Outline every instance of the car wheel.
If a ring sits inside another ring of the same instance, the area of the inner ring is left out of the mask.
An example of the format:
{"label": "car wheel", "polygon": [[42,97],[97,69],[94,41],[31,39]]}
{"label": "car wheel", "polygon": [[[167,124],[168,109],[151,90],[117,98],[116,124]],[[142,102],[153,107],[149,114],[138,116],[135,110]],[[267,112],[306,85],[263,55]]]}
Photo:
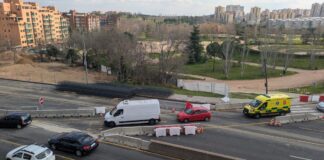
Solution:
{"label": "car wheel", "polygon": [[280,112],[279,116],[280,115],[281,116],[285,116],[285,113],[284,112]]}
{"label": "car wheel", "polygon": [[82,156],[82,152],[79,150],[78,149],[75,153],[76,156],[81,157]]}
{"label": "car wheel", "polygon": [[55,145],[53,144],[51,144],[50,147],[54,150],[56,150],[57,149]]}
{"label": "car wheel", "polygon": [[254,117],[257,119],[261,118],[260,117],[260,114],[256,114]]}
{"label": "car wheel", "polygon": [[5,159],[8,160],[12,160],[9,158]]}
{"label": "car wheel", "polygon": [[22,127],[23,126],[19,124],[15,127],[18,129],[21,129]]}
{"label": "car wheel", "polygon": [[189,122],[189,119],[183,119],[185,120],[182,122],[187,123]]}
{"label": "car wheel", "polygon": [[206,118],[203,120],[208,121],[211,119],[209,117],[204,117]]}
{"label": "car wheel", "polygon": [[150,120],[149,121],[150,126],[151,125],[155,125],[156,124],[156,120],[152,119]]}

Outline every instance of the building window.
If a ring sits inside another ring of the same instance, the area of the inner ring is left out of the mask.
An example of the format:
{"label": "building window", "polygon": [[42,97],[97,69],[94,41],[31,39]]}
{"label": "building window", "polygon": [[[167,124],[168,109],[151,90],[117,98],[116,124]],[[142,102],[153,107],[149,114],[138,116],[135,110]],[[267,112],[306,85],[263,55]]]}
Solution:
{"label": "building window", "polygon": [[30,22],[30,18],[27,18],[27,22]]}
{"label": "building window", "polygon": [[27,11],[26,16],[29,16],[29,12],[28,13]]}

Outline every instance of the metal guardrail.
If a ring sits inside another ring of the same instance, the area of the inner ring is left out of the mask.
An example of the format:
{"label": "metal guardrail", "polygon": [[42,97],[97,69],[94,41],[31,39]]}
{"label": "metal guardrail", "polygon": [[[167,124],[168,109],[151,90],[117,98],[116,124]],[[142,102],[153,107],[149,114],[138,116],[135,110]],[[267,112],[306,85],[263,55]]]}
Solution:
{"label": "metal guardrail", "polygon": [[53,118],[72,117],[91,117],[96,116],[95,109],[66,109],[62,110],[0,110],[0,115],[5,115],[9,113],[28,113],[34,118]]}

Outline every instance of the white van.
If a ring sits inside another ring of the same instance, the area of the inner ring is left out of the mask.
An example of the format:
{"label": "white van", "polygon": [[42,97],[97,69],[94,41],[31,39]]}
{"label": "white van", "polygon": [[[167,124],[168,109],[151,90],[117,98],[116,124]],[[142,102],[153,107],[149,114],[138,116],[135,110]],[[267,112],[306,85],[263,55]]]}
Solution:
{"label": "white van", "polygon": [[121,102],[113,109],[111,111],[106,113],[105,118],[105,125],[109,127],[113,127],[118,125],[135,124],[139,124],[148,123],[151,125],[153,125],[160,121],[160,104],[158,100],[154,99],[150,100],[125,100]]}

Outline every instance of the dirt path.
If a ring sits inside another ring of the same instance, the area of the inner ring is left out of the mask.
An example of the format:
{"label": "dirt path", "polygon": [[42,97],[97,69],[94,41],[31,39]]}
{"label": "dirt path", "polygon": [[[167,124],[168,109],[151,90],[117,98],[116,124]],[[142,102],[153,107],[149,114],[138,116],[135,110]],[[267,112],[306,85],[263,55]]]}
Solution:
{"label": "dirt path", "polygon": [[[324,81],[324,70],[320,70],[312,71],[296,69],[290,69],[297,72],[299,72],[298,73],[294,75],[281,77],[273,78],[269,78],[268,81],[269,86],[269,90],[274,90],[292,88],[307,86],[320,81]],[[230,91],[233,92],[264,92],[265,88],[264,85],[266,80],[262,79],[252,80],[220,80],[207,77],[192,75],[188,75],[203,79],[208,82],[225,83],[230,87]],[[194,80],[184,80],[187,81],[196,81]]]}

